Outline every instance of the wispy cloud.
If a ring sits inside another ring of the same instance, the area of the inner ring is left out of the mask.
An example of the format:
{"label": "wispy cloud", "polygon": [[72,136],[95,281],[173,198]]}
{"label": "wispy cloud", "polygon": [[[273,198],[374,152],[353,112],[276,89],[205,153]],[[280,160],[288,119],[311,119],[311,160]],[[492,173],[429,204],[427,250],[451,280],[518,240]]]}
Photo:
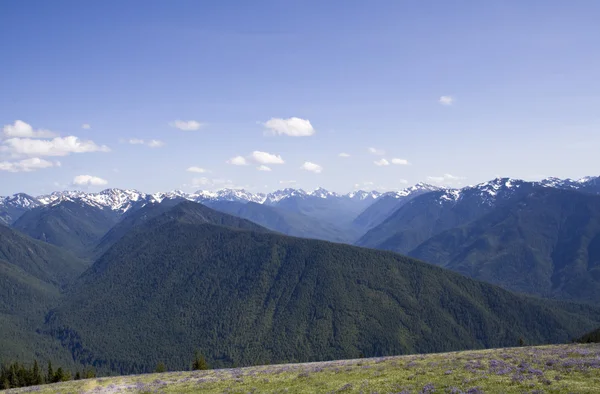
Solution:
{"label": "wispy cloud", "polygon": [[433,183],[450,185],[451,184],[456,184],[456,183],[460,184],[462,180],[466,179],[465,177],[457,176],[452,175],[447,173],[441,176],[428,176],[427,179],[428,181]]}
{"label": "wispy cloud", "polygon": [[316,173],[321,173],[323,169],[322,166],[318,165],[318,164],[307,161],[301,166],[301,169],[311,172]]}
{"label": "wispy cloud", "polygon": [[257,167],[257,170],[262,171],[264,171],[269,172],[273,170],[269,167],[265,165],[261,165]]}
{"label": "wispy cloud", "polygon": [[205,169],[200,167],[194,166],[191,167],[187,168],[187,170],[185,171],[196,173],[206,173],[209,171]]}
{"label": "wispy cloud", "polygon": [[154,140],[145,140],[141,139],[133,138],[126,141],[121,140],[121,142],[126,142],[133,145],[143,145],[147,146],[151,148],[159,148],[164,146],[166,144],[162,141],[153,139]]}
{"label": "wispy cloud", "polygon": [[91,125],[86,123],[85,123],[81,125],[81,128],[85,130],[87,130],[91,129]]}
{"label": "wispy cloud", "polygon": [[77,137],[73,136],[66,137],[58,137],[51,140],[45,140],[26,138],[11,138],[4,141],[2,150],[6,151],[14,156],[66,156],[72,153],[105,152],[111,151],[106,145],[98,145],[92,141],[81,140]]}
{"label": "wispy cloud", "polygon": [[267,129],[266,134],[277,135],[285,135],[295,137],[313,136],[316,132],[309,120],[295,117],[285,119],[281,118],[272,118],[263,124]]}
{"label": "wispy cloud", "polygon": [[377,161],[374,161],[374,164],[377,166],[388,166],[390,165],[389,161],[384,158],[381,159]]}
{"label": "wispy cloud", "polygon": [[408,165],[411,164],[407,161],[409,160],[397,158],[393,158],[392,160],[391,158],[391,163],[397,165]]}
{"label": "wispy cloud", "polygon": [[227,161],[226,163],[228,164],[240,166],[244,166],[248,165],[248,163],[246,159],[242,156],[235,156]]}
{"label": "wispy cloud", "polygon": [[338,156],[343,158],[347,158],[350,157],[350,154],[342,152],[341,154],[340,152]]}
{"label": "wispy cloud", "polygon": [[73,180],[73,185],[80,186],[103,186],[109,183],[108,182],[108,181],[99,177],[88,175],[77,175]]}
{"label": "wispy cloud", "polygon": [[439,101],[440,104],[446,106],[450,106],[454,104],[455,100],[455,98],[451,96],[447,95],[443,96],[441,96],[438,101]]}
{"label": "wispy cloud", "polygon": [[385,151],[381,149],[378,149],[373,147],[369,147],[368,149],[369,153],[376,155],[381,156],[385,155]]}
{"label": "wispy cloud", "polygon": [[[245,157],[241,156],[237,156],[228,160],[227,163],[233,165],[247,165],[250,163],[254,163],[262,165],[284,164],[285,162],[281,156],[279,155],[261,151],[253,151],[251,154]],[[264,171],[268,171],[260,166],[256,168]]]}
{"label": "wispy cloud", "polygon": [[178,129],[184,131],[195,131],[200,129],[203,125],[203,124],[195,120],[186,120],[188,121],[180,120],[176,120],[174,121],[169,123],[170,126]]}
{"label": "wispy cloud", "polygon": [[284,161],[280,155],[273,154],[266,152],[259,151],[255,151],[251,154],[250,158],[257,163],[264,164],[284,164]]}
{"label": "wispy cloud", "polygon": [[30,158],[19,161],[15,161],[11,162],[8,161],[0,162],[0,171],[17,172],[30,172],[55,166],[60,167],[60,162],[53,162],[38,158]]}

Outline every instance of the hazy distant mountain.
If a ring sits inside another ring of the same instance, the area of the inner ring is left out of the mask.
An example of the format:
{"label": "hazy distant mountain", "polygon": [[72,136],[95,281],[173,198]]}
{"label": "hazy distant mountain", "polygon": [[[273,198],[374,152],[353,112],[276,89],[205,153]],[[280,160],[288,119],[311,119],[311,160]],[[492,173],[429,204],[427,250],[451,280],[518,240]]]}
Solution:
{"label": "hazy distant mountain", "polygon": [[482,184],[461,189],[450,189],[431,192],[419,196],[412,199],[395,211],[383,222],[369,231],[357,241],[357,245],[395,251],[406,254],[428,239],[446,230],[464,225],[512,201],[523,197],[538,187],[534,183],[506,178],[500,178]]}
{"label": "hazy distant mountain", "polygon": [[346,227],[341,227],[334,224],[311,217],[304,214],[286,210],[276,206],[271,206],[251,202],[245,203],[226,201],[219,201],[206,204],[214,209],[247,219],[274,231],[287,235],[307,238],[311,238],[338,242],[351,243],[357,238],[358,234],[354,231]]}
{"label": "hazy distant mountain", "polygon": [[370,205],[353,220],[354,227],[361,229],[363,233],[378,225],[390,216],[393,212],[412,199],[422,194],[433,191],[442,190],[442,188],[426,184],[420,183],[416,185],[397,192],[390,192],[381,194],[374,203]]}
{"label": "hazy distant mountain", "polygon": [[544,188],[539,188],[530,194],[465,225],[445,231],[425,241],[409,254],[415,257],[490,283],[495,283],[511,290],[547,297],[598,303],[600,299],[600,196],[583,194],[579,192]]}
{"label": "hazy distant mountain", "polygon": [[222,366],[317,360],[421,352],[516,345],[521,337],[531,344],[567,340],[600,325],[600,308],[527,298],[437,267],[391,253],[320,241],[283,236],[275,233],[254,231],[257,226],[240,218],[235,224],[232,217],[193,203],[184,203],[136,226],[116,243],[69,289],[60,305],[49,314],[45,332],[61,339],[76,360],[123,372],[151,371],[160,360],[172,368],[187,368],[193,349],[200,349],[214,366]]}
{"label": "hazy distant mountain", "polygon": [[66,249],[82,257],[87,257],[89,252],[106,232],[116,224],[119,218],[118,214],[114,211],[93,205],[87,204],[77,201],[63,201],[55,205],[40,206],[25,213],[13,224],[14,228],[34,238]]}

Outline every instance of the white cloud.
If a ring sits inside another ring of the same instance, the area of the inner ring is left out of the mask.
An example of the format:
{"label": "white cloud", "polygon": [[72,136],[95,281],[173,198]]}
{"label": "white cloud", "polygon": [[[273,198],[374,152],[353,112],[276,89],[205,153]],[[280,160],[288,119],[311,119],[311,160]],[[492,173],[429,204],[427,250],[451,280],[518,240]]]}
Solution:
{"label": "white cloud", "polygon": [[151,140],[147,142],[147,146],[151,148],[159,148],[164,146],[166,144],[162,141],[158,140]]}
{"label": "white cloud", "polygon": [[236,156],[227,161],[228,164],[242,166],[248,165],[248,164],[245,158],[241,156]]}
{"label": "white cloud", "polygon": [[439,103],[445,106],[450,106],[454,103],[455,99],[451,96],[441,96],[439,99]]}
{"label": "white cloud", "polygon": [[317,173],[321,173],[323,169],[320,165],[310,162],[306,161],[301,167],[301,169],[312,172]]}
{"label": "white cloud", "polygon": [[381,159],[377,161],[374,161],[374,164],[378,166],[386,166],[390,165],[389,161],[384,158]]}
{"label": "white cloud", "polygon": [[187,168],[187,170],[185,171],[196,173],[205,173],[209,172],[205,169],[200,167],[194,166]]}
{"label": "white cloud", "polygon": [[262,171],[272,171],[271,168],[265,165],[261,165],[257,167],[257,170]]}
{"label": "white cloud", "polygon": [[108,184],[108,181],[104,179],[95,176],[87,175],[78,175],[80,176],[76,176],[73,180],[73,185],[82,186],[102,186]]}
{"label": "white cloud", "polygon": [[81,128],[87,130],[91,129],[91,125],[86,123],[85,123],[81,125]]}
{"label": "white cloud", "polygon": [[356,189],[360,189],[364,187],[372,187],[374,184],[374,182],[370,181],[366,181],[361,184],[362,183],[358,183],[354,184],[354,188]]}
{"label": "white cloud", "polygon": [[222,179],[218,178],[212,179],[205,177],[200,178],[193,178],[190,184],[183,185],[187,187],[199,188],[197,187],[208,189],[220,189],[224,188],[231,189],[236,189],[241,188],[234,185],[231,180]]}
{"label": "white cloud", "polygon": [[34,130],[32,126],[21,120],[16,120],[13,125],[9,124],[4,126],[3,129],[3,136],[6,138],[51,138],[56,136],[57,134],[50,131],[42,129]]}
{"label": "white cloud", "polygon": [[256,162],[260,164],[284,164],[284,161],[280,155],[271,154],[266,152],[258,151],[254,151],[249,158]]}
{"label": "white cloud", "polygon": [[174,121],[169,123],[170,126],[178,129],[184,131],[194,131],[198,130],[204,125],[199,122],[194,120],[185,121],[181,120],[176,120]]}
{"label": "white cloud", "polygon": [[460,184],[462,180],[467,179],[464,177],[456,176],[449,174],[445,174],[441,176],[429,176],[427,177],[428,181],[440,184],[450,184],[458,182]]}
{"label": "white cloud", "polygon": [[[148,141],[141,139],[133,138],[126,141],[127,143],[134,145],[145,145],[151,148],[159,148],[164,146],[166,144],[162,141],[158,140],[152,140]],[[125,141],[121,140],[121,142],[125,142]]]}
{"label": "white cloud", "polygon": [[343,158],[347,158],[350,157],[350,154],[346,153],[342,153],[344,152],[340,153],[338,156]]}
{"label": "white cloud", "polygon": [[53,162],[38,158],[30,158],[19,161],[11,162],[5,161],[0,163],[0,171],[17,172],[29,172],[37,170],[56,166],[60,167],[60,162]]}
{"label": "white cloud", "polygon": [[369,147],[368,149],[369,153],[380,156],[385,155],[385,151],[383,150],[372,147]]}
{"label": "white cloud", "polygon": [[408,184],[408,180],[404,179],[400,179],[397,181],[401,184]]}
{"label": "white cloud", "polygon": [[393,158],[391,161],[392,164],[399,165],[408,165],[411,164],[407,161],[409,160],[397,158]]}
{"label": "white cloud", "polygon": [[66,137],[58,137],[51,140],[42,140],[26,138],[12,138],[4,141],[4,150],[16,156],[65,156],[71,153],[104,152],[109,152],[110,150],[106,145],[98,145],[94,142],[81,140],[77,137],[73,136]]}
{"label": "white cloud", "polygon": [[263,125],[268,129],[267,133],[275,135],[286,135],[296,137],[312,136],[316,132],[309,120],[295,117],[292,117],[287,119],[277,118],[272,118]]}

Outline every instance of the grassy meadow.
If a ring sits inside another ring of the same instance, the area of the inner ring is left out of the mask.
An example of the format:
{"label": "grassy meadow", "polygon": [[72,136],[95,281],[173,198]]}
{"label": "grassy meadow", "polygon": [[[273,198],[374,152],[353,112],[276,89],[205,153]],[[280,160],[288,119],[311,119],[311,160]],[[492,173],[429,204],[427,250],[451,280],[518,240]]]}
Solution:
{"label": "grassy meadow", "polygon": [[9,393],[258,393],[454,393],[600,393],[600,344],[570,344],[548,346],[509,348],[434,354],[373,358],[299,364],[272,365],[233,369],[176,372],[91,379],[9,390]]}

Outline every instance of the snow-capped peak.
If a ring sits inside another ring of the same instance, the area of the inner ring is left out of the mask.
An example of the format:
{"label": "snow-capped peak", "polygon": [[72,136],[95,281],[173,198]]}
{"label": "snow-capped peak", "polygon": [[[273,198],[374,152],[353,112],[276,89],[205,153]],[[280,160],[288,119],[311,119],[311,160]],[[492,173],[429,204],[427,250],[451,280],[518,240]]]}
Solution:
{"label": "snow-capped peak", "polygon": [[334,192],[327,191],[327,190],[321,187],[318,188],[311,192],[307,193],[308,195],[320,198],[338,197],[338,194]]}

